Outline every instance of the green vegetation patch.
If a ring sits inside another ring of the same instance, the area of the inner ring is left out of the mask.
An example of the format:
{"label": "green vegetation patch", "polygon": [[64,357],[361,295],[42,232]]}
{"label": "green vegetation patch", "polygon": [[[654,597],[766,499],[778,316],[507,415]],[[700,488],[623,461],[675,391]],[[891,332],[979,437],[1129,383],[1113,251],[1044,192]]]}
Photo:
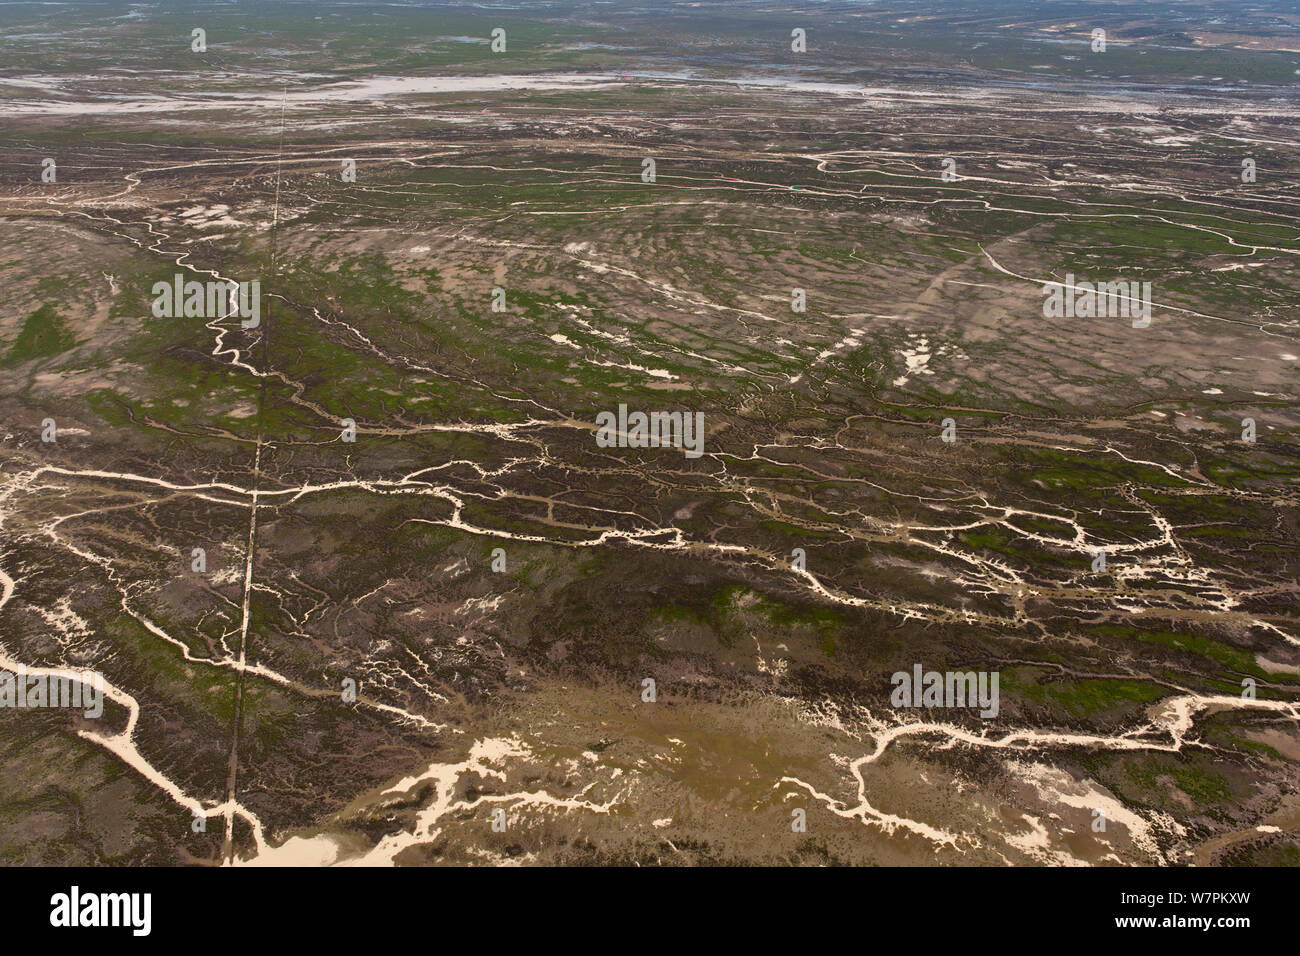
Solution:
{"label": "green vegetation patch", "polygon": [[28,316],[16,340],[9,350],[3,362],[5,367],[12,367],[34,359],[53,357],[67,351],[76,344],[74,336],[67,328],[64,320],[50,304],[45,304]]}

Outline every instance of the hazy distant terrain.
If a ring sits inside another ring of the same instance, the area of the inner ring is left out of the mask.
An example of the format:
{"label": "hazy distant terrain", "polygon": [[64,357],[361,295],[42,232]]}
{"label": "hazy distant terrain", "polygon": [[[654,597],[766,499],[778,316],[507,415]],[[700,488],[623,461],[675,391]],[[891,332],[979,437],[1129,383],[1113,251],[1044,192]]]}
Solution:
{"label": "hazy distant terrain", "polygon": [[[11,864],[346,863],[447,864],[1300,864],[1300,198],[1300,12],[1292,2],[931,3],[188,4],[2,5],[0,19],[0,672],[101,675],[105,713],[0,704],[0,861]],[[897,700],[895,674],[997,675],[996,710]],[[1070,296],[1104,283],[1149,283],[1148,318],[1049,308],[1050,282]],[[702,423],[700,450],[626,442],[634,411]],[[177,282],[258,283],[256,315],[217,299],[159,306]],[[624,405],[617,444],[600,427]]]}

